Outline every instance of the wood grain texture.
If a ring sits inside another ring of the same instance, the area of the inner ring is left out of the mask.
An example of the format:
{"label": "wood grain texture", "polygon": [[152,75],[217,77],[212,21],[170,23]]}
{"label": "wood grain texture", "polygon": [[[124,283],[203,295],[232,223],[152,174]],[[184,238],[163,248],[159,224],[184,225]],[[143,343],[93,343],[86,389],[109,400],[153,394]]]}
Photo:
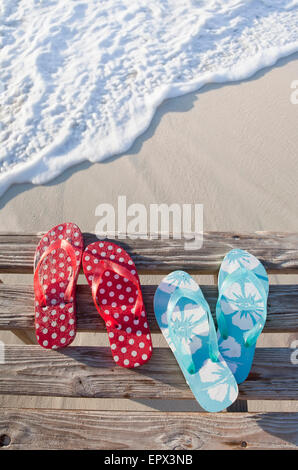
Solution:
{"label": "wood grain texture", "polygon": [[[124,247],[132,256],[140,273],[151,273],[166,272],[177,269],[182,269],[192,273],[213,274],[217,272],[226,253],[233,248],[240,248],[248,250],[263,262],[269,273],[298,273],[298,233],[259,232],[249,233],[223,232],[205,232],[203,245],[201,249],[185,250],[185,240],[143,239],[120,239],[121,234],[115,237],[115,241]],[[1,233],[0,238],[0,272],[13,273],[32,273],[34,253],[42,234],[18,233]],[[84,233],[85,245],[97,240],[95,234]]]}
{"label": "wood grain texture", "polygon": [[219,413],[133,412],[78,411],[15,409],[6,409],[1,411],[0,418],[0,434],[7,445],[1,449],[21,450],[38,449],[88,449],[111,450],[180,450],[221,449],[226,450],[297,449],[298,443],[298,413]]}
{"label": "wood grain texture", "polygon": [[[139,398],[154,399],[192,399],[193,396],[172,353],[169,348],[156,348],[150,361],[139,369],[127,369],[116,366],[111,356],[110,347],[69,347],[59,351],[46,350],[38,346],[19,346],[7,345],[5,349],[5,363],[0,365],[0,394],[55,396],[110,398],[122,398],[135,399]],[[291,364],[290,357],[292,350],[285,348],[258,348],[256,352],[252,369],[248,378],[240,387],[239,399],[256,400],[295,400],[298,396],[298,381],[297,366]]]}
{"label": "wood grain texture", "polygon": [[[25,330],[34,328],[34,299],[33,286],[21,285],[8,285],[2,284],[0,287],[0,330]],[[268,315],[264,330],[266,332],[298,332],[298,285],[271,285],[268,303]],[[104,323],[97,311],[92,300],[90,288],[86,285],[79,285],[77,291],[77,318],[79,331],[106,331]],[[153,309],[153,298],[157,286],[144,285],[142,290],[150,327],[153,333],[159,333],[160,330],[156,321]],[[201,286],[204,294],[211,308],[214,317],[214,312],[218,294],[216,286]]]}

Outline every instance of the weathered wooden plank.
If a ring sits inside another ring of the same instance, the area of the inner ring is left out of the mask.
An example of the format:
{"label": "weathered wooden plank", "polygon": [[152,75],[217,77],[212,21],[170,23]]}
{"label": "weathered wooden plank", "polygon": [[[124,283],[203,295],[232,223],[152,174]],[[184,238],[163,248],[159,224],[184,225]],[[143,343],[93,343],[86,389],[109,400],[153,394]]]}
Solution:
{"label": "weathered wooden plank", "polygon": [[298,443],[298,413],[219,413],[161,412],[89,411],[14,409],[3,409],[0,416],[0,443],[2,435],[2,449],[21,450],[39,449],[64,450],[79,449],[118,450],[196,450],[211,449],[232,450],[245,449],[249,450],[274,449],[297,449]]}
{"label": "weathered wooden plank", "polygon": [[[264,232],[245,233],[229,232],[205,232],[203,247],[199,249],[185,249],[185,239],[178,240],[152,239],[139,239],[131,240],[127,238],[125,240],[115,237],[116,242],[123,246],[133,257],[139,271],[144,273],[165,272],[177,269],[184,269],[189,272],[211,274],[216,273],[225,254],[233,248],[240,248],[248,250],[259,258],[264,264],[267,270],[272,273],[298,273],[298,233]],[[33,268],[33,261],[35,250],[42,234],[1,233],[0,238],[0,272],[23,273],[31,273]],[[84,233],[85,245],[97,240],[95,234]]]}
{"label": "weathered wooden plank", "polygon": [[[169,348],[155,348],[152,359],[144,366],[133,370],[117,367],[111,356],[110,349],[106,347],[70,347],[57,351],[45,350],[38,346],[18,346],[8,345],[5,349],[5,363],[0,366],[0,394],[55,396],[110,398],[191,399],[193,395],[188,387],[172,353]],[[262,399],[295,400],[298,396],[298,381],[297,366],[291,364],[290,360],[291,350],[286,348],[261,348],[256,350],[255,360],[250,376],[240,387],[239,399]]]}
{"label": "weathered wooden plank", "polygon": [[239,412],[247,412],[248,410],[248,405],[247,400],[238,400],[238,399],[226,410],[229,412],[234,412],[232,413]]}
{"label": "weathered wooden plank", "polygon": [[[34,297],[33,286],[23,285],[16,285],[2,284],[0,287],[0,329],[9,330],[17,330],[32,329],[34,325],[34,312],[33,301]],[[264,332],[298,332],[298,285],[271,285],[268,303],[268,314]],[[78,328],[79,331],[106,331],[104,324],[95,307],[92,299],[89,286],[85,285],[79,285],[77,292],[77,300],[78,308],[77,312]],[[153,297],[157,286],[144,285],[142,289],[151,331],[155,333],[160,331],[156,321],[153,309]],[[207,301],[209,302],[213,315],[217,298],[217,288],[214,286],[201,286]]]}

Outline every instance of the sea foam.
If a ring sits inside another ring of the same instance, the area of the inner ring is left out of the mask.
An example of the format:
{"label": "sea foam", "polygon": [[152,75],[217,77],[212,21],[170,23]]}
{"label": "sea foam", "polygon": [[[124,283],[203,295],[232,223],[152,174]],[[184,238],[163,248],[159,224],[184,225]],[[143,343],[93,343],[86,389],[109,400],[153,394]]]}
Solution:
{"label": "sea foam", "polygon": [[148,127],[156,109],[163,100],[193,91],[210,82],[228,82],[247,78],[264,67],[273,65],[277,60],[298,50],[298,1],[294,0],[107,0],[28,0],[21,2],[14,0],[1,0],[0,12],[0,196],[12,183],[21,182],[44,183],[58,175],[66,168],[84,160],[99,161],[128,150],[136,138]]}

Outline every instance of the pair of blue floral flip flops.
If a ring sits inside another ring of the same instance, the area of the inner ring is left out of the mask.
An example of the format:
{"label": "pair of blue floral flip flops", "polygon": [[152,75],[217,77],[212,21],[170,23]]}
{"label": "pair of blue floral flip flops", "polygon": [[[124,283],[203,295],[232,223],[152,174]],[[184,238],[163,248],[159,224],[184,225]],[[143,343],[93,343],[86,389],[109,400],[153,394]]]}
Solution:
{"label": "pair of blue floral flip flops", "polygon": [[220,411],[230,406],[238,396],[238,383],[243,382],[247,377],[251,368],[257,340],[264,326],[266,319],[269,282],[265,269],[258,259],[246,251],[234,249],[225,256],[219,272],[218,285],[219,295],[216,307],[218,331],[216,331],[210,309],[199,286],[190,275],[182,271],[175,271],[164,278],[156,291],[154,299],[154,310],[159,325],[198,403],[207,411],[213,412]]}

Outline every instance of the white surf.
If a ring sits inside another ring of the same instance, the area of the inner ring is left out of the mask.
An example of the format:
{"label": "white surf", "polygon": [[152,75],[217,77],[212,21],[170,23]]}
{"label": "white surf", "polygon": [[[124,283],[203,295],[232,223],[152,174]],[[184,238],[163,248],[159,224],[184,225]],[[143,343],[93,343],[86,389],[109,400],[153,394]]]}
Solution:
{"label": "white surf", "polygon": [[273,65],[277,60],[298,50],[298,1],[290,0],[110,0],[28,0],[21,2],[14,0],[1,0],[0,12],[0,196],[14,182],[46,183],[68,167],[84,160],[99,161],[128,150],[136,138],[148,127],[157,107],[164,99],[184,94],[198,89],[207,83],[232,81],[246,79],[262,68]]}

